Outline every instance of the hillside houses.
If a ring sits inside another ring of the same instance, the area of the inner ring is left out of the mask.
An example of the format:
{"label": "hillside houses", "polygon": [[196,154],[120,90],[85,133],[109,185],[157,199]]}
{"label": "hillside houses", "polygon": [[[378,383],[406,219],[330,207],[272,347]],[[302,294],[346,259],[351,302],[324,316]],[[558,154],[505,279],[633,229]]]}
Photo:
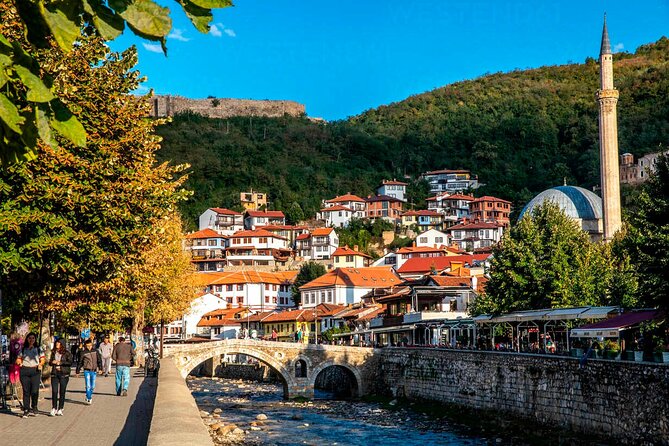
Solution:
{"label": "hillside houses", "polygon": [[287,262],[291,256],[292,250],[288,245],[286,238],[277,235],[272,232],[262,229],[250,230],[240,231],[229,237],[229,243],[226,249],[226,260],[228,265],[237,266],[274,266]]}
{"label": "hillside houses", "polygon": [[335,231],[333,228],[317,228],[310,232],[302,234],[296,238],[296,250],[299,256],[306,260],[328,260],[337,249],[339,244],[339,240]]}
{"label": "hillside houses", "polygon": [[408,184],[404,182],[398,181],[395,179],[391,180],[387,180],[383,179],[381,185],[376,188],[376,194],[380,196],[387,196],[391,197],[396,198],[406,203],[406,188]]}
{"label": "hillside houses", "polygon": [[245,229],[254,230],[262,226],[285,225],[285,215],[280,211],[254,211],[250,210],[245,212],[244,225]]}
{"label": "hillside houses", "polygon": [[479,185],[477,176],[472,174],[469,170],[462,170],[442,169],[423,173],[421,177],[425,179],[430,184],[430,192],[434,194],[438,194],[446,192],[451,193],[457,193],[478,188]]}
{"label": "hillside houses", "polygon": [[222,235],[231,235],[236,232],[244,229],[244,218],[242,214],[225,208],[209,208],[200,215],[199,220],[199,230],[211,229]]}
{"label": "hillside houses", "polygon": [[272,272],[250,271],[241,271],[237,272],[225,272],[208,275],[207,280],[203,279],[205,291],[226,301],[226,308],[248,308],[255,311],[266,311],[292,307],[294,304],[292,299],[291,286],[298,271]]}

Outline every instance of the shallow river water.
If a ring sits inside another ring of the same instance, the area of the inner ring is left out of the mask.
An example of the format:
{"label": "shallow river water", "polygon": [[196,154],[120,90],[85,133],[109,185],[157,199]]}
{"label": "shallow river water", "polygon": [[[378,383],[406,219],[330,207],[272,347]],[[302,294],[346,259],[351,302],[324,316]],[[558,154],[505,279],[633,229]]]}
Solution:
{"label": "shallow river water", "polygon": [[401,408],[388,407],[378,403],[321,399],[329,395],[317,394],[317,400],[306,402],[287,401],[282,398],[282,389],[279,385],[226,379],[194,378],[187,381],[206,425],[210,425],[210,432],[217,445],[275,445],[279,446],[296,445],[382,445],[386,446],[413,445],[429,446],[436,445],[502,445],[543,444],[588,444],[574,439],[557,439],[544,438],[538,442],[499,433],[499,429],[489,429],[488,434],[483,427],[472,429],[454,422],[446,417],[436,419],[420,412],[420,406]]}

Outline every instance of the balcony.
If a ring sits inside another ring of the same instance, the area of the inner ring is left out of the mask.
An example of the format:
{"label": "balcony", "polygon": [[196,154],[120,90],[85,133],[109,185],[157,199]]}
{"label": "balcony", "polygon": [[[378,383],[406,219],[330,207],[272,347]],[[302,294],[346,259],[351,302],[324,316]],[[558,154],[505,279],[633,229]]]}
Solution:
{"label": "balcony", "polygon": [[419,312],[415,312],[406,314],[403,317],[403,324],[413,324],[422,322],[433,321],[448,320],[460,318],[466,318],[468,314],[464,311],[449,311],[445,312],[431,311],[423,311]]}
{"label": "balcony", "polygon": [[396,316],[376,317],[370,321],[370,328],[375,328],[388,327],[399,326],[403,324],[403,315],[398,315],[400,316]]}

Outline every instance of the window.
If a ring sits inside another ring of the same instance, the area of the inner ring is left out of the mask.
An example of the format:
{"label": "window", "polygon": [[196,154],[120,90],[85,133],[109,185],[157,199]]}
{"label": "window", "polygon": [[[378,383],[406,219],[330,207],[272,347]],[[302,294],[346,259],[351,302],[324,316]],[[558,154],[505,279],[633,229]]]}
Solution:
{"label": "window", "polygon": [[244,245],[245,244],[250,244],[252,243],[252,239],[250,237],[247,237],[243,238]]}
{"label": "window", "polygon": [[269,290],[269,284],[266,283],[265,286],[265,290]]}
{"label": "window", "polygon": [[339,256],[336,256],[334,259],[335,264],[336,263],[339,263]]}
{"label": "window", "polygon": [[227,300],[227,303],[232,304],[232,297],[230,296],[228,296],[226,300]]}
{"label": "window", "polygon": [[241,291],[243,290],[243,286],[242,284],[238,284],[237,287],[237,291]]}
{"label": "window", "polygon": [[324,303],[325,301],[325,293],[323,290],[321,293],[321,303]]}
{"label": "window", "polygon": [[268,238],[266,237],[260,237],[259,239],[259,243],[266,243],[268,242]]}
{"label": "window", "polygon": [[277,291],[277,285],[275,284],[272,285],[272,290],[275,291]]}
{"label": "window", "polygon": [[275,296],[273,296],[272,300],[275,305],[277,302],[277,297]]}
{"label": "window", "polygon": [[216,292],[221,292],[223,291],[222,287],[223,289],[222,285],[217,285],[216,288]]}
{"label": "window", "polygon": [[349,262],[349,263],[354,261],[354,256],[352,255],[347,255],[346,257],[346,261]]}
{"label": "window", "polygon": [[242,305],[244,300],[243,296],[237,296],[236,300],[239,305]]}
{"label": "window", "polygon": [[419,240],[420,243],[426,243],[428,242],[428,238],[426,237],[420,237]]}
{"label": "window", "polygon": [[332,291],[328,291],[328,302],[333,302]]}
{"label": "window", "polygon": [[231,291],[233,290],[233,286],[232,284],[228,284],[227,286],[226,284],[226,291]]}
{"label": "window", "polygon": [[208,241],[208,246],[216,246],[217,244],[217,240],[215,239],[211,239],[209,240]]}
{"label": "window", "polygon": [[270,299],[269,301],[270,296],[268,295],[266,295],[265,298],[265,303],[269,303]]}
{"label": "window", "polygon": [[339,217],[342,217],[342,211],[339,211],[338,213]]}
{"label": "window", "polygon": [[443,237],[435,237],[435,243],[443,243]]}

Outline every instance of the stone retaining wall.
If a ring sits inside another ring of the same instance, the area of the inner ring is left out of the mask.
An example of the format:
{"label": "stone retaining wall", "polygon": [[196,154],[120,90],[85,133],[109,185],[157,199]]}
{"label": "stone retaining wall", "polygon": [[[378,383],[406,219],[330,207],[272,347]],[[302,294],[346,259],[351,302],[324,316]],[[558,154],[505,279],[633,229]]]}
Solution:
{"label": "stone retaining wall", "polygon": [[669,365],[591,360],[581,369],[578,360],[571,358],[501,353],[428,349],[389,349],[382,351],[376,384],[378,393],[390,393],[394,396],[429,400],[491,410],[532,419],[548,425],[554,425],[580,432],[602,435],[615,439],[616,443],[669,445]]}
{"label": "stone retaining wall", "polygon": [[199,410],[184,380],[172,359],[164,358],[161,362],[161,367],[159,371],[158,384],[151,426],[148,441],[148,446],[212,446],[213,442],[199,414]]}
{"label": "stone retaining wall", "polygon": [[215,376],[227,379],[241,379],[251,381],[257,381],[262,382],[269,378],[269,368],[259,364],[239,364],[223,362],[216,367]]}

